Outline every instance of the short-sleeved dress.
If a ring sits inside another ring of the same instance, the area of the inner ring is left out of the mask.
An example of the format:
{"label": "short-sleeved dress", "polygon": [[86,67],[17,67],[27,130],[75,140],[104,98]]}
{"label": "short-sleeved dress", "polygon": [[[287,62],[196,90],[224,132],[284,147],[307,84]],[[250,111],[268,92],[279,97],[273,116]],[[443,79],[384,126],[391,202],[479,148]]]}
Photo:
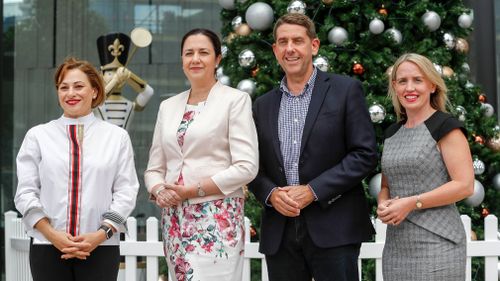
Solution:
{"label": "short-sleeved dress", "polygon": [[[383,255],[383,276],[385,281],[431,281],[435,280],[444,281],[454,281],[465,280],[466,260],[466,238],[465,231],[455,204],[413,211],[397,226],[388,225]],[[453,129],[460,128],[465,134],[465,130],[460,122],[448,113],[437,111],[423,123],[413,128],[406,128],[403,123],[394,124],[387,129],[382,158],[382,172],[387,177],[391,197],[404,197],[417,195],[434,189],[448,182],[450,178],[441,154],[437,146],[437,142]]]}

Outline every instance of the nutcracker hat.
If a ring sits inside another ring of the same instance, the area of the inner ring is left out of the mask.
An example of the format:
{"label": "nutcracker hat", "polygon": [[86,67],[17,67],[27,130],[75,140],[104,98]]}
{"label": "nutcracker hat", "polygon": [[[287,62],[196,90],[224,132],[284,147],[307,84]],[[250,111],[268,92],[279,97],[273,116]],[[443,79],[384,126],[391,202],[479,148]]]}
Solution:
{"label": "nutcracker hat", "polygon": [[125,34],[121,33],[109,33],[109,34],[101,36],[97,38],[97,45],[101,67],[101,71],[102,70],[114,69],[125,65],[127,60],[131,41],[130,37]]}

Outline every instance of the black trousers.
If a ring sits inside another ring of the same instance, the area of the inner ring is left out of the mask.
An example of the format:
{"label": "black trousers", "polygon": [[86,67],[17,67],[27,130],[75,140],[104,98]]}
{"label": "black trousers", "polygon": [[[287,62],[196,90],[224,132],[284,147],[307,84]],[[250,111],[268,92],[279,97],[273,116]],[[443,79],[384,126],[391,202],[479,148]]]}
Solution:
{"label": "black trousers", "polygon": [[63,253],[52,245],[34,245],[31,240],[29,257],[32,276],[34,281],[115,281],[117,278],[120,259],[119,246],[98,246],[90,255],[86,260],[82,260],[74,258],[66,260],[61,258]]}
{"label": "black trousers", "polygon": [[288,218],[286,225],[282,242],[277,253],[273,255],[266,255],[266,260],[268,267],[268,275],[270,281],[311,281],[313,277],[315,281],[358,281],[358,260],[361,244],[355,244],[329,248],[320,248],[315,245],[309,235],[304,217],[300,216],[295,218]]}

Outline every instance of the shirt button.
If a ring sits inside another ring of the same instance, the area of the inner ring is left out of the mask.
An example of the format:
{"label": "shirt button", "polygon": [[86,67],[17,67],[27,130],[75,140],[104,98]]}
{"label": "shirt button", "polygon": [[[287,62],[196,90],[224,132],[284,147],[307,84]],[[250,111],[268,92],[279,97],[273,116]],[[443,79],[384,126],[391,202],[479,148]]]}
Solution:
{"label": "shirt button", "polygon": [[299,165],[297,163],[293,163],[293,166],[296,167]]}
{"label": "shirt button", "polygon": [[298,119],[296,118],[295,117],[294,122],[298,122]]}
{"label": "shirt button", "polygon": [[297,144],[297,141],[295,140],[294,139],[293,144]]}

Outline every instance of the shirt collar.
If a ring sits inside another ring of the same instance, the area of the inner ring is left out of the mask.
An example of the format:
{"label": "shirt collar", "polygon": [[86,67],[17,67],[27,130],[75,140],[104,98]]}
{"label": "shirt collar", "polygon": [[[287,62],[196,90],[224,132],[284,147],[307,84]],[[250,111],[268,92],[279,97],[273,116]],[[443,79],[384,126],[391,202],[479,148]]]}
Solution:
{"label": "shirt collar", "polygon": [[[305,93],[306,93],[309,88],[310,87],[314,85],[314,81],[316,76],[317,76],[317,69],[314,65],[313,70],[313,71],[308,80],[302,91],[299,96],[301,96]],[[280,83],[280,87],[279,87],[281,92],[287,94],[287,95],[291,95],[291,93],[288,88],[287,85],[287,83],[286,76],[284,76],[281,81]]]}
{"label": "shirt collar", "polygon": [[96,118],[93,112],[88,113],[90,114],[80,117],[76,118],[72,118],[66,117],[63,115],[58,119],[65,125],[70,125],[81,124],[88,125],[95,121],[97,119]]}

